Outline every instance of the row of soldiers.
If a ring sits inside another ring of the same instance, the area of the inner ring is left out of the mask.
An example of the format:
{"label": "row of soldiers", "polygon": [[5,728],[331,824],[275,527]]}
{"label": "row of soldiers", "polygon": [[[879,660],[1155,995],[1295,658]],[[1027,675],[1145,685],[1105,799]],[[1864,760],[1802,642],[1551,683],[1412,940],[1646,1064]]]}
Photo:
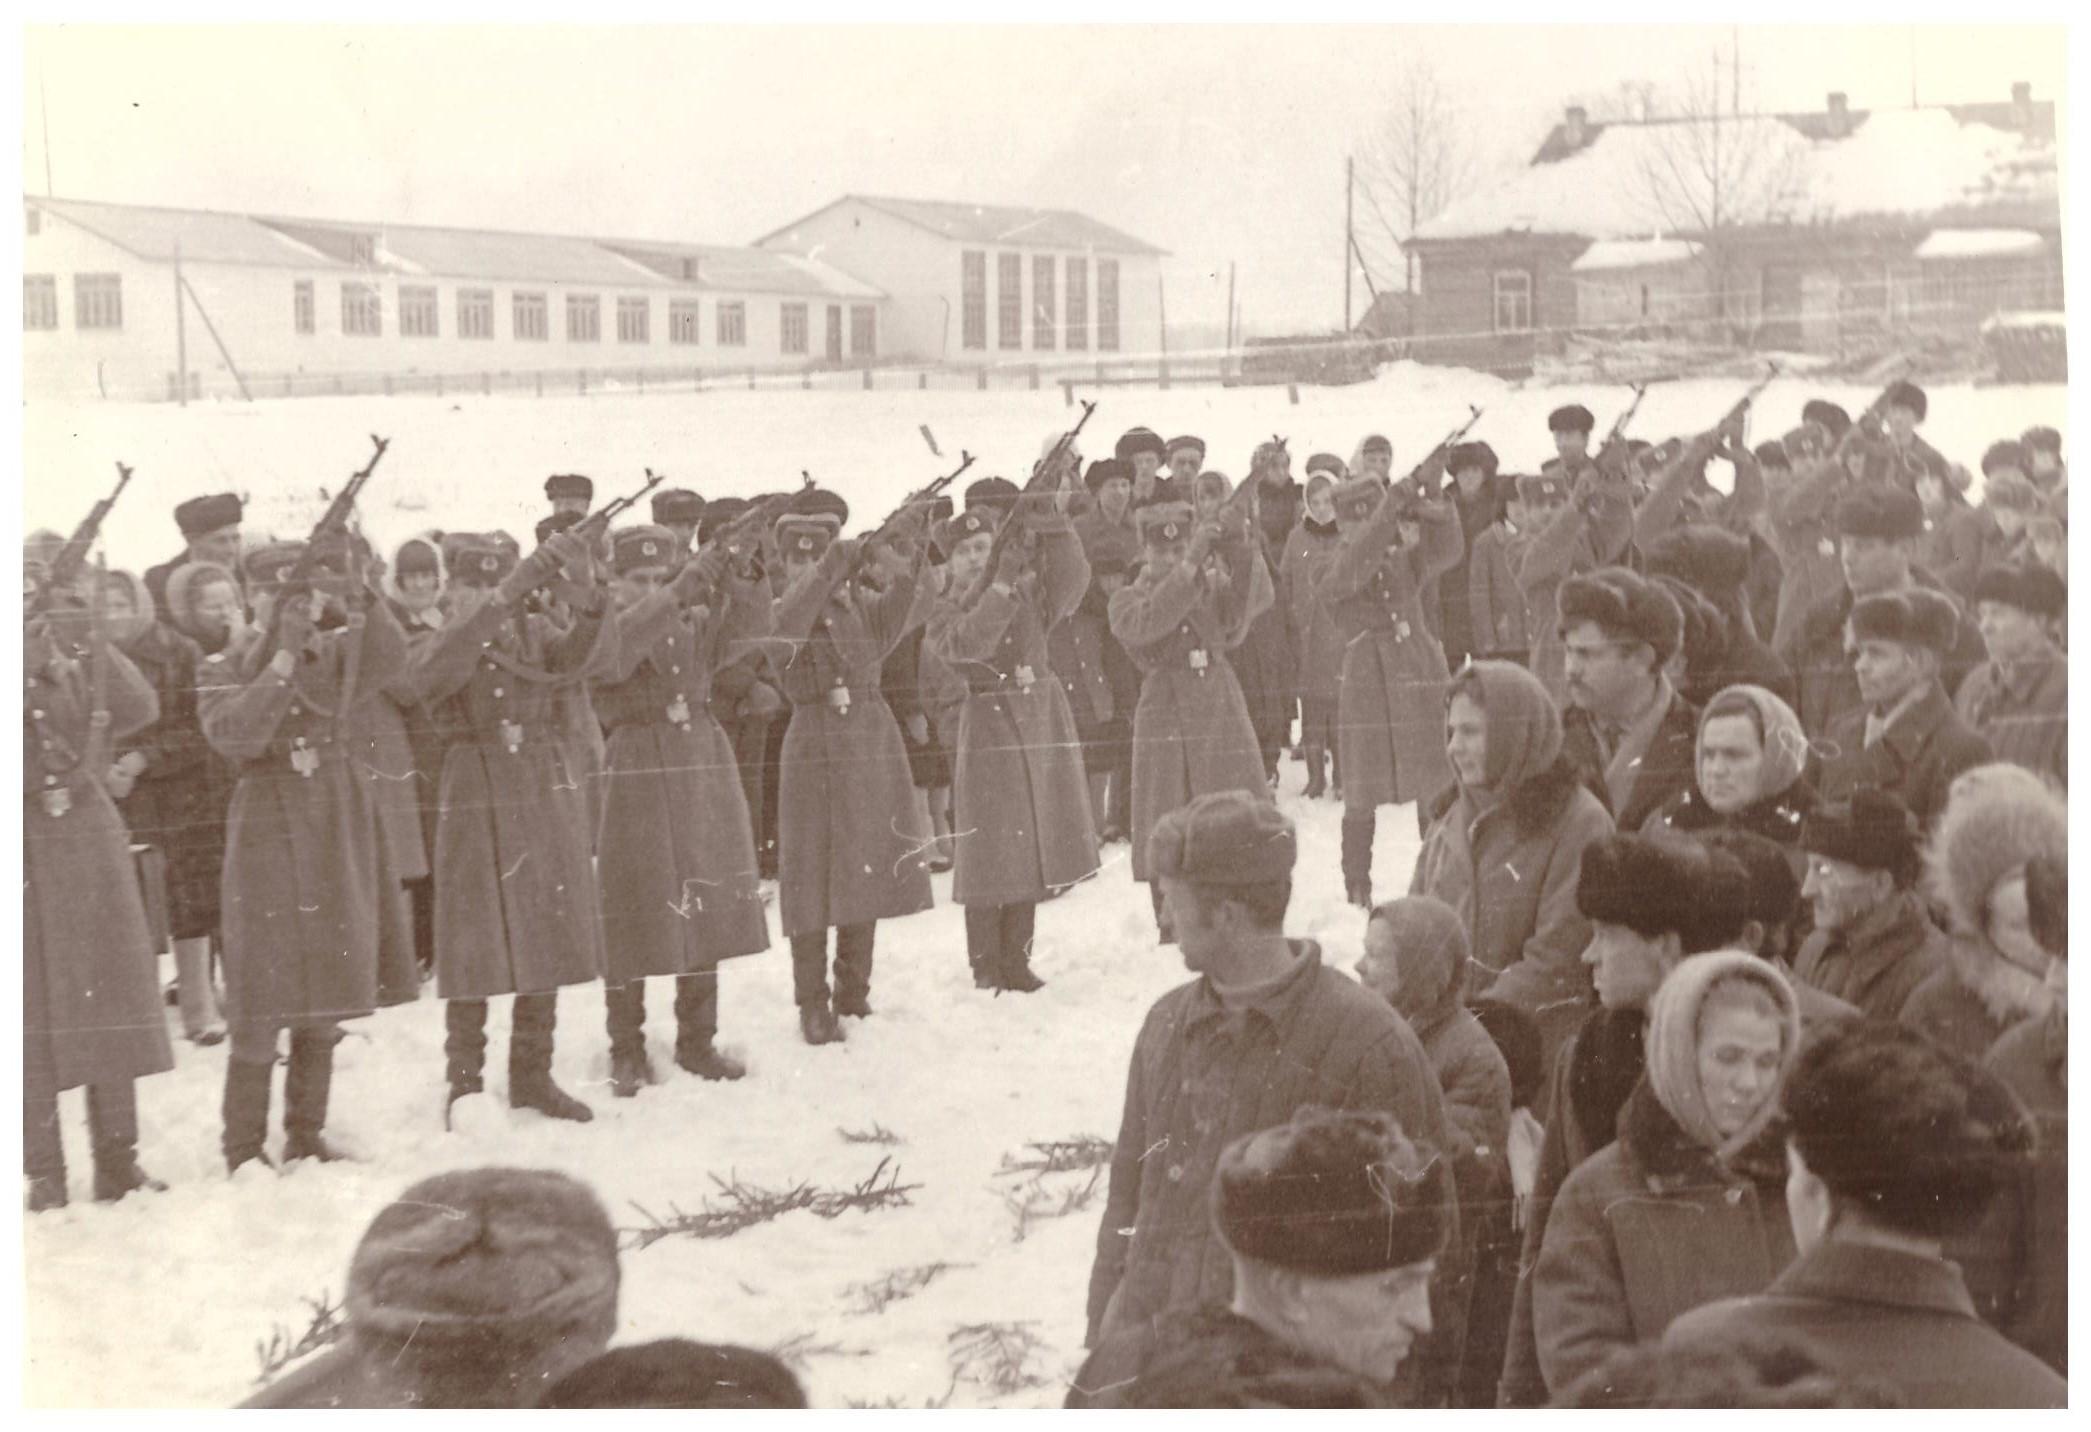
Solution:
{"label": "row of soldiers", "polygon": [[[559,1118],[590,1116],[549,1074],[557,987],[605,979],[615,1092],[645,1086],[643,979],[676,976],[677,1062],[708,1079],[742,1072],[715,1048],[718,962],[768,946],[759,880],[774,857],[804,1038],[825,1044],[867,1014],[875,923],[930,905],[929,870],[950,859],[977,984],[1028,991],[1035,906],[1096,870],[1098,837],[1131,836],[1134,878],[1152,883],[1145,838],[1163,814],[1210,790],[1267,789],[1297,708],[1314,791],[1332,746],[1345,807],[1343,871],[1352,900],[1368,905],[1376,807],[1429,797],[1448,786],[1444,689],[1453,655],[1520,654],[1586,723],[1622,822],[1672,752],[1653,743],[1693,724],[1686,692],[1717,689],[1763,653],[1747,591],[1778,561],[1770,627],[1793,608],[1892,596],[1891,644],[1951,657],[1968,625],[1929,618],[1911,555],[1925,536],[1921,393],[1901,384],[1879,424],[1846,425],[1822,403],[1779,445],[1789,469],[1741,446],[1739,414],[1692,440],[1590,447],[1587,409],[1554,413],[1555,460],[1505,489],[1486,444],[1447,442],[1398,483],[1385,439],[1367,438],[1350,463],[1319,453],[1301,489],[1282,440],[1259,446],[1240,486],[1207,467],[1203,441],[1132,430],[1087,470],[1059,434],[1027,484],[974,482],[960,511],[912,500],[866,539],[843,539],[847,501],[814,487],[749,503],[662,492],[649,525],[575,531],[594,500],[587,478],[558,475],[531,554],[503,534],[436,533],[402,544],[386,569],[352,532],[242,549],[238,498],[200,497],[177,510],[185,551],[138,582],[74,582],[33,630],[31,723],[48,753],[61,691],[83,719],[146,666],[159,709],[111,713],[114,762],[44,757],[44,787],[122,796],[132,837],[165,849],[186,1027],[209,1039],[209,948],[221,946],[233,1020],[224,1114],[229,1164],[261,1158],[279,1032],[291,1030],[285,1156],[330,1156],[322,1129],[337,1021],[418,994],[417,963],[431,962],[445,1003],[450,1098],[481,1089],[488,998],[515,993],[509,1099]],[[1638,590],[1678,618],[1677,688],[1606,679],[1589,649],[1561,641],[1560,582],[1614,569],[1631,575],[1614,624],[1631,640]],[[2023,613],[2044,638],[2060,606],[2034,564],[1977,565],[1983,609]],[[1787,668],[1882,727],[1907,714],[1906,691],[1858,693],[1843,651]],[[153,1046],[131,1061],[51,1058],[45,1088],[115,1086],[165,1064]],[[53,1052],[85,1023],[93,990],[67,984],[31,1001]],[[2022,443],[2023,476],[2059,511],[2060,473],[2037,462]],[[1513,588],[1477,601],[1475,574],[1509,566]],[[1990,684],[2006,698],[2025,690],[2016,654]],[[95,642],[81,631],[126,621],[147,635]],[[1714,456],[1735,465],[1729,495],[1704,481]],[[127,935],[104,942],[112,965],[143,946]],[[230,796],[223,821],[206,819],[214,783]]]}

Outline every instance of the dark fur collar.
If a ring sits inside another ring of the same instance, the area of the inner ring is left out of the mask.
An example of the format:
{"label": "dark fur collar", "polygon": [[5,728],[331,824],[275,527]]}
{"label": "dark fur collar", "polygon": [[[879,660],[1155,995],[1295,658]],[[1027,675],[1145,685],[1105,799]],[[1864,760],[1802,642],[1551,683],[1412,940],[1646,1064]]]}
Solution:
{"label": "dark fur collar", "polygon": [[1781,794],[1758,801],[1731,816],[1723,816],[1707,805],[1694,782],[1672,804],[1664,819],[1672,829],[1694,833],[1728,828],[1763,836],[1789,848],[1797,844],[1801,825],[1818,802],[1814,789],[1803,777]]}
{"label": "dark fur collar", "polygon": [[[1527,837],[1545,834],[1562,815],[1580,783],[1575,767],[1563,753],[1550,766],[1514,786],[1504,803],[1519,833]],[[1429,822],[1433,824],[1452,810],[1461,793],[1456,781],[1440,791],[1428,807]]]}
{"label": "dark fur collar", "polygon": [[1675,1191],[1727,1182],[1738,1174],[1761,1183],[1783,1183],[1787,1173],[1782,1140],[1771,1127],[1728,1160],[1693,1141],[1654,1095],[1645,1075],[1629,1095],[1618,1117],[1617,1132],[1623,1153],[1640,1172],[1653,1192]]}

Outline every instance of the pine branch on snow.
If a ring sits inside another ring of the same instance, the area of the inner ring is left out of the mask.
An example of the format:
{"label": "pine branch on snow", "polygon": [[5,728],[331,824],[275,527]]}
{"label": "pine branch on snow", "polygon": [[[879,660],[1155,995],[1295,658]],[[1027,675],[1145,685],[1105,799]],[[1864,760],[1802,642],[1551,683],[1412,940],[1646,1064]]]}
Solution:
{"label": "pine branch on snow", "polygon": [[1002,1192],[1003,1201],[1016,1219],[1014,1242],[1023,1242],[1035,1221],[1064,1217],[1089,1207],[1099,1190],[1103,1169],[1102,1164],[1091,1167],[1088,1179],[1078,1186],[1069,1184],[1056,1187],[1045,1182],[1043,1175],[1037,1175],[1022,1185]]}
{"label": "pine branch on snow", "polygon": [[899,1269],[878,1280],[850,1285],[846,1292],[856,1305],[855,1310],[862,1314],[880,1313],[892,1303],[909,1298],[955,1267],[971,1266],[963,1264],[956,1265],[940,1261],[922,1265]]}
{"label": "pine branch on snow", "polygon": [[966,1324],[957,1328],[948,1337],[954,1378],[976,1382],[997,1394],[1008,1395],[1041,1384],[1045,1379],[1031,1366],[1035,1357],[1047,1350],[1046,1344],[1030,1330],[1035,1324],[1027,1322]]}
{"label": "pine branch on snow", "polygon": [[255,1380],[257,1384],[267,1383],[288,1366],[310,1354],[337,1341],[345,1330],[344,1310],[333,1302],[329,1291],[323,1290],[317,1299],[307,1297],[304,1301],[309,1311],[308,1321],[303,1331],[294,1337],[286,1324],[274,1324],[266,1342],[257,1339],[256,1352],[260,1368]]}
{"label": "pine branch on snow", "polygon": [[1085,1134],[1066,1139],[1029,1142],[1026,1155],[1004,1155],[998,1173],[1031,1172],[1035,1174],[1056,1173],[1107,1165],[1115,1153],[1115,1141],[1094,1135]]}
{"label": "pine branch on snow", "polygon": [[922,1185],[899,1183],[899,1167],[887,1156],[863,1182],[847,1189],[819,1189],[802,1182],[783,1189],[769,1189],[741,1181],[736,1175],[728,1179],[710,1176],[721,1197],[716,1201],[708,1199],[700,1210],[688,1213],[671,1204],[669,1217],[663,1219],[635,1201],[633,1208],[647,1220],[646,1226],[619,1230],[637,1251],[673,1235],[712,1240],[726,1237],[802,1209],[829,1220],[853,1209],[862,1211],[910,1205],[909,1195]]}
{"label": "pine branch on snow", "polygon": [[838,1127],[837,1133],[846,1143],[892,1146],[902,1143],[902,1138],[875,1121],[869,1130],[853,1130]]}
{"label": "pine branch on snow", "polygon": [[811,1359],[819,1357],[864,1357],[870,1355],[868,1349],[852,1348],[830,1341],[817,1341],[814,1332],[803,1332],[761,1350],[801,1371]]}

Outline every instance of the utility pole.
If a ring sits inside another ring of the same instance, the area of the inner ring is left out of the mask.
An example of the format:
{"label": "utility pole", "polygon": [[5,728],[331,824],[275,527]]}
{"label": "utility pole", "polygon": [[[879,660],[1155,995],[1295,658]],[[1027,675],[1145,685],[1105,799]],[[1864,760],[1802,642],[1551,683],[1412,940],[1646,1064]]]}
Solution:
{"label": "utility pole", "polygon": [[1353,221],[1354,157],[1346,156],[1345,244],[1344,249],[1344,318],[1343,331],[1348,334],[1352,325],[1352,298],[1351,267],[1354,248]]}
{"label": "utility pole", "polygon": [[185,407],[188,393],[188,371],[186,359],[185,318],[185,287],[181,270],[181,254],[179,240],[175,239],[173,250],[174,297],[176,306],[178,405]]}
{"label": "utility pole", "polygon": [[52,177],[51,148],[48,126],[47,83],[40,71],[39,78],[40,126],[42,133],[46,179],[46,198],[54,196]]}
{"label": "utility pole", "polygon": [[1226,346],[1231,357],[1235,344],[1235,308],[1236,266],[1235,261],[1230,260],[1227,308],[1227,333]]}

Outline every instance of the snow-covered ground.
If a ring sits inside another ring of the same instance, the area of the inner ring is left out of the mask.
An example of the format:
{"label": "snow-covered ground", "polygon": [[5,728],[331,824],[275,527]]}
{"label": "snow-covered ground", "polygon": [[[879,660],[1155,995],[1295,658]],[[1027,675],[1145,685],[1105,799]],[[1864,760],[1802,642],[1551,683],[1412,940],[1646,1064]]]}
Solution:
{"label": "snow-covered ground", "polygon": [[[1080,1360],[1085,1291],[1102,1199],[1019,1232],[1001,1162],[1037,1141],[1116,1133],[1126,1059],[1146,1006],[1185,976],[1176,951],[1155,946],[1148,903],[1115,846],[1100,877],[1040,910],[1037,939],[1042,994],[996,998],[972,989],[946,875],[936,909],[880,928],[871,1020],[851,1025],[847,1044],[812,1050],[799,1041],[784,945],[726,967],[721,1042],[751,1064],[745,1082],[712,1086],[674,1071],[669,988],[655,985],[652,1054],[666,1081],[631,1102],[609,1098],[600,986],[564,992],[557,1075],[597,1109],[590,1126],[558,1124],[504,1106],[506,1013],[497,1004],[488,1095],[459,1106],[459,1132],[442,1131],[441,1007],[432,998],[356,1023],[340,1051],[332,1130],[363,1162],[226,1177],[217,1149],[224,1051],[178,1044],[178,1069],[140,1084],[143,1164],[174,1187],[105,1208],[86,1202],[89,1165],[79,1094],[64,1101],[76,1205],[26,1220],[26,1394],[34,1405],[224,1406],[253,1390],[258,1339],[305,1326],[307,1298],[340,1293],[352,1246],[375,1211],[412,1181],[448,1168],[494,1163],[559,1167],[591,1182],[623,1227],[675,1205],[694,1211],[730,1175],[764,1187],[856,1185],[888,1154],[915,1190],[908,1205],[824,1220],[804,1211],[720,1241],[671,1238],[625,1254],[619,1342],[675,1335],[797,1348],[816,1404],[1055,1405]],[[931,456],[916,428],[927,422],[947,454],[973,449],[983,470],[1021,476],[1066,410],[1057,393],[812,393],[298,401],[246,405],[25,407],[25,523],[69,529],[123,458],[139,471],[106,535],[111,563],[140,568],[175,551],[174,502],[225,487],[252,493],[250,528],[299,533],[328,487],[364,461],[371,429],[394,439],[363,519],[381,546],[424,526],[505,526],[526,535],[550,471],[591,472],[602,495],[636,484],[648,464],[711,496],[784,487],[804,468],[848,494],[867,520],[951,462]],[[1384,431],[1405,467],[1476,403],[1488,410],[1476,432],[1522,470],[1547,453],[1544,413],[1563,401],[1585,401],[1607,424],[1626,394],[1599,388],[1518,389],[1475,373],[1401,366],[1373,384],[1286,398],[1285,389],[1107,390],[1084,446],[1095,455],[1131,424],[1206,436],[1214,465],[1239,475],[1255,442],[1282,432],[1298,458]],[[1359,951],[1360,920],[1342,901],[1336,805],[1300,800],[1301,766],[1284,764],[1282,805],[1301,827],[1292,927],[1347,970]],[[1989,440],[2066,418],[2064,389],[1935,388],[1926,433],[1950,457],[1974,466]],[[979,1367],[953,1367],[953,1330],[983,1322],[1028,1324],[1032,1387],[997,1395]],[[1635,430],[1652,437],[1711,424],[1738,386],[1698,380],[1652,389]],[[1387,894],[1405,888],[1418,844],[1412,810],[1383,811],[1374,883]],[[867,1312],[860,1287],[935,1262],[950,1269],[913,1296]],[[1783,431],[1817,387],[1779,384],[1760,401],[1757,432]],[[1079,1191],[1085,1173],[1047,1178],[1050,1193]],[[844,1139],[878,1128],[895,1137],[885,1146]],[[1870,391],[1828,389],[1856,411]]]}

